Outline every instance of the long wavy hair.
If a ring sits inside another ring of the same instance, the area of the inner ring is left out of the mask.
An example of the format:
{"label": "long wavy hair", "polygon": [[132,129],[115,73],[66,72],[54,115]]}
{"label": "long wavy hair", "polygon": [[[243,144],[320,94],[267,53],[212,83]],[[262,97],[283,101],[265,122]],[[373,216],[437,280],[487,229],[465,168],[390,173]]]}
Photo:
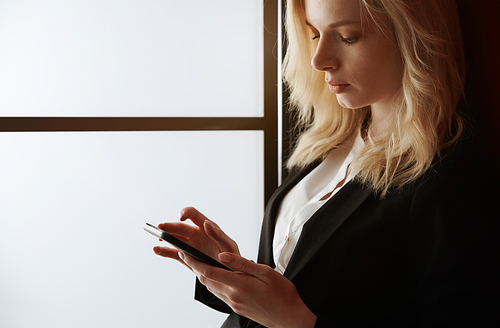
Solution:
{"label": "long wavy hair", "polygon": [[[373,137],[369,127],[364,149],[354,160],[351,166],[356,173],[356,179],[384,197],[389,190],[396,190],[414,181],[430,168],[434,160],[440,156],[442,150],[457,141],[464,130],[465,122],[457,107],[463,92],[465,66],[457,9],[455,0],[360,0],[362,18],[395,37],[403,59],[404,69],[401,87],[394,101],[390,126],[383,136]],[[314,70],[310,64],[315,51],[315,45],[310,36],[311,32],[306,24],[304,0],[287,0],[286,23],[288,45],[282,74],[290,92],[290,104],[297,117],[297,130],[300,134],[293,152],[287,164],[288,168],[305,166],[326,156],[331,150],[351,143],[370,116],[370,108],[352,109],[343,108],[337,103],[336,95],[330,92],[324,80],[324,73]],[[387,27],[386,21],[390,22],[389,31]]]}

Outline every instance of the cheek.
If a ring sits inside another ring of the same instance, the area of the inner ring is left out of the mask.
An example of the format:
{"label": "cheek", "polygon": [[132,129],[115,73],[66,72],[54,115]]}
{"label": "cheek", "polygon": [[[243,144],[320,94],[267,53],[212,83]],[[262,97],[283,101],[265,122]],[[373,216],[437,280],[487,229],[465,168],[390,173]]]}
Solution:
{"label": "cheek", "polygon": [[386,43],[385,51],[380,58],[381,60],[380,67],[384,69],[385,73],[384,74],[387,78],[389,80],[397,82],[399,84],[401,81],[403,73],[403,63],[400,52],[396,45],[390,42]]}
{"label": "cheek", "polygon": [[384,63],[388,61],[387,54],[387,50],[385,50],[375,44],[364,44],[357,48],[346,56],[349,60],[350,64],[350,78],[360,86],[373,83],[375,81],[379,80],[382,74],[384,74],[386,64]]}
{"label": "cheek", "polygon": [[402,79],[403,65],[399,53],[389,52],[383,52],[378,54],[377,53],[373,54],[370,60],[368,60],[360,65],[361,71],[359,77],[364,79],[364,83],[365,85],[375,89],[384,89],[393,90],[400,87]]}
{"label": "cheek", "polygon": [[377,87],[380,83],[382,79],[386,79],[382,76],[385,74],[385,70],[380,66],[381,62],[373,60],[373,58],[363,58],[366,60],[359,60],[353,63],[353,70],[351,70],[351,79],[358,88],[370,90]]}

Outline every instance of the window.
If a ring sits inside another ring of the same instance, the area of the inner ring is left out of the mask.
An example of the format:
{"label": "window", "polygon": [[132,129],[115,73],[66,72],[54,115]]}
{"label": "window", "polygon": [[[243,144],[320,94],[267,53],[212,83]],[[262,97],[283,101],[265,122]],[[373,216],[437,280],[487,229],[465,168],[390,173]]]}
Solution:
{"label": "window", "polygon": [[0,326],[66,327],[69,320],[74,327],[166,327],[218,327],[225,317],[192,300],[193,277],[180,265],[156,257],[150,249],[157,241],[142,230],[143,223],[176,220],[178,209],[193,204],[221,225],[240,245],[244,256],[255,257],[264,203],[277,184],[277,1],[232,0],[202,1],[82,1],[31,0],[22,2],[4,1],[0,5],[0,140],[3,159],[0,164],[0,256],[3,263],[0,275]]}

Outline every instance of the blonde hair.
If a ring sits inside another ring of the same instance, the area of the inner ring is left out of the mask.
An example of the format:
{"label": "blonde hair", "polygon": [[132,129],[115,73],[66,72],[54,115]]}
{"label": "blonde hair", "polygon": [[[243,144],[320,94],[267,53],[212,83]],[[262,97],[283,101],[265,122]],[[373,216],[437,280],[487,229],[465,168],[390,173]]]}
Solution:
{"label": "blonde hair", "polygon": [[[393,107],[394,116],[386,135],[372,139],[368,128],[368,139],[362,152],[356,157],[351,166],[357,172],[356,179],[384,196],[391,189],[398,189],[412,182],[423,174],[432,164],[434,159],[442,150],[456,141],[464,130],[464,121],[457,109],[458,101],[463,94],[464,72],[464,61],[457,10],[454,0],[360,0],[363,17],[374,23],[385,33],[391,33],[397,41],[404,63],[402,86]],[[287,164],[289,168],[305,166],[326,156],[330,150],[350,143],[360,131],[363,123],[370,115],[370,108],[354,109],[343,108],[338,103],[335,95],[329,91],[322,72],[314,70],[310,63],[316,49],[305,20],[304,0],[287,0],[286,27],[289,42],[284,62],[283,75],[290,91],[290,107],[296,111],[298,120],[297,128],[302,131],[294,151]],[[390,31],[383,31],[387,19],[391,26]]]}

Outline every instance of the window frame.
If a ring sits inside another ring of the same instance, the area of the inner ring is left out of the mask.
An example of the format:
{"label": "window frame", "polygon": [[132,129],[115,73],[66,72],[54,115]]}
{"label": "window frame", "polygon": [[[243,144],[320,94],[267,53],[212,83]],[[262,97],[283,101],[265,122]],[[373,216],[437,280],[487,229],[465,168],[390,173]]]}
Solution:
{"label": "window frame", "polygon": [[104,132],[119,131],[222,131],[226,130],[237,131],[251,130],[264,132],[264,200],[266,204],[279,183],[278,176],[281,165],[278,152],[278,145],[280,138],[278,134],[278,54],[277,54],[279,5],[278,0],[262,0],[264,4],[263,48],[264,92],[263,102],[264,112],[263,117],[34,117],[30,116],[16,117],[4,116],[0,117],[0,132],[91,132],[100,131]]}

